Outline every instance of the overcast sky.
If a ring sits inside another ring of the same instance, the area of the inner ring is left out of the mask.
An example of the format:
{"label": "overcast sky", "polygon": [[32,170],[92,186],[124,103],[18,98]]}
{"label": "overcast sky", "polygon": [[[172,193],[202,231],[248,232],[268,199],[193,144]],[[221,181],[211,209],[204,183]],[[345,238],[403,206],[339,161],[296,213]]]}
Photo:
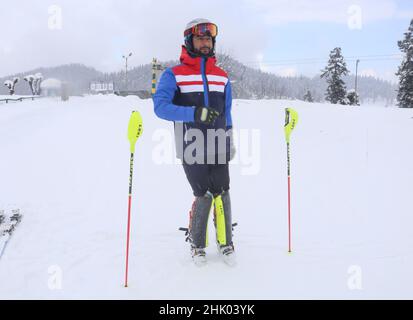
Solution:
{"label": "overcast sky", "polygon": [[217,42],[218,51],[228,52],[240,61],[263,70],[285,75],[314,75],[324,66],[330,50],[341,45],[344,56],[348,58],[349,69],[353,72],[356,57],[360,57],[360,72],[392,80],[399,63],[396,56],[383,56],[398,53],[397,43],[403,36],[413,18],[413,0],[312,0],[214,0],[202,1],[180,0],[54,0],[16,0],[8,2],[1,0],[0,19],[1,32],[0,41],[0,76],[26,71],[41,66],[52,66],[69,63],[83,63],[102,71],[117,71],[123,67],[122,54],[134,52],[129,61],[131,67],[151,62],[153,56],[163,60],[178,59],[186,23],[197,17],[209,18],[220,27]]}

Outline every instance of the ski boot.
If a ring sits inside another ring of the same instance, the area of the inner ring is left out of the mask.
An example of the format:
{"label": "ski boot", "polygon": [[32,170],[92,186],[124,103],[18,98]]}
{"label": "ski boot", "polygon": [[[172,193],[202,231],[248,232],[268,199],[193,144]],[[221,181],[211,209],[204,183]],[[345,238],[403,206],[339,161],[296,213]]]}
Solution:
{"label": "ski boot", "polygon": [[192,259],[195,265],[199,267],[205,266],[207,263],[205,248],[197,248],[193,246],[191,246],[191,253]]}
{"label": "ski boot", "polygon": [[208,191],[204,196],[200,197],[196,197],[193,203],[192,208],[189,214],[189,228],[180,228],[181,231],[185,231],[186,241],[190,242],[191,246],[191,255],[195,265],[200,266],[205,265],[207,261],[205,249],[208,245],[207,232],[207,228],[210,210],[211,210],[213,199],[213,195]]}
{"label": "ski boot", "polygon": [[230,192],[226,191],[221,194],[215,196],[214,201],[214,224],[216,232],[216,236],[218,252],[220,256],[227,265],[232,266],[236,266],[236,257],[234,247],[232,240],[232,235],[233,227],[237,224],[232,224],[231,206],[229,193]]}

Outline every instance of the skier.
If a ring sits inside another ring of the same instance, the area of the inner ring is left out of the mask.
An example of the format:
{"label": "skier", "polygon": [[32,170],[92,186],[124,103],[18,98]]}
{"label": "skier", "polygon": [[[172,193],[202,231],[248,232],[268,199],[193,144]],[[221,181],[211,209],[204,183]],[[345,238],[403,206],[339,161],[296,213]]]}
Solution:
{"label": "skier", "polygon": [[215,50],[217,31],[217,26],[206,19],[195,19],[187,24],[184,33],[185,44],[180,57],[181,64],[173,67],[167,68],[161,77],[156,92],[153,97],[155,114],[160,118],[174,122],[177,157],[181,159],[184,171],[193,191],[195,197],[190,213],[188,239],[191,245],[191,254],[196,265],[206,265],[205,249],[208,244],[207,228],[210,209],[214,206],[214,224],[216,231],[218,249],[225,262],[230,265],[235,265],[234,245],[232,239],[232,226],[231,207],[229,189],[229,172],[228,163],[233,158],[235,151],[232,136],[232,127],[231,108],[232,104],[231,85],[226,72],[216,65]]}

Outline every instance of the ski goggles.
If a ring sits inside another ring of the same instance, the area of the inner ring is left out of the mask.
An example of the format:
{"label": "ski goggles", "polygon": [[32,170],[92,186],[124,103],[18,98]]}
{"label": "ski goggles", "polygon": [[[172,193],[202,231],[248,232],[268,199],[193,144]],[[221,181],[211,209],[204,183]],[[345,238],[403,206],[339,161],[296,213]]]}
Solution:
{"label": "ski goggles", "polygon": [[184,32],[184,36],[190,35],[191,34],[197,36],[207,36],[216,37],[218,32],[218,29],[216,25],[212,23],[202,23],[197,25],[196,25],[189,29],[188,29]]}

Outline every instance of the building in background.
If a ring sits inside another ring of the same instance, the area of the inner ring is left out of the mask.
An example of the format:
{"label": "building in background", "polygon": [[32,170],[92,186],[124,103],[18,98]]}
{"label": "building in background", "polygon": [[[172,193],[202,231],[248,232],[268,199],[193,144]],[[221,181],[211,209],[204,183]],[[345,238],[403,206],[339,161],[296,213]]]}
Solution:
{"label": "building in background", "polygon": [[98,93],[106,94],[110,94],[114,93],[114,83],[112,82],[102,82],[94,81],[90,83],[90,92],[93,94],[100,94]]}
{"label": "building in background", "polygon": [[41,94],[44,96],[59,96],[61,95],[62,83],[60,80],[53,78],[50,78],[43,80],[41,84]]}

